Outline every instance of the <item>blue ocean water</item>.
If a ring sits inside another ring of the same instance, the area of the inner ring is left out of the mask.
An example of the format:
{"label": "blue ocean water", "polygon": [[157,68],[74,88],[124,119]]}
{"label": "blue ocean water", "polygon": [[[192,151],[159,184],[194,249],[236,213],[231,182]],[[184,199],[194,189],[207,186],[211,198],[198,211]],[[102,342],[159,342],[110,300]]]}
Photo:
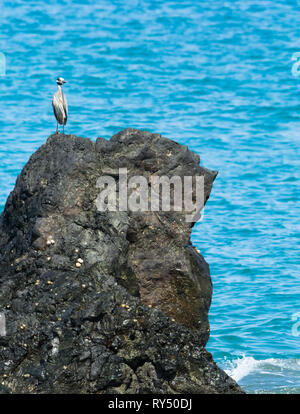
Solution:
{"label": "blue ocean water", "polygon": [[55,80],[59,75],[68,80],[65,90],[69,103],[70,114],[66,132],[96,139],[99,135],[106,138],[126,127],[134,127],[156,132],[187,145],[201,156],[202,165],[219,171],[203,220],[194,227],[193,240],[210,265],[214,289],[213,301],[210,313],[211,335],[208,346],[216,361],[249,392],[300,393],[300,322],[299,197],[299,160],[300,112],[299,95],[300,77],[292,76],[293,54],[300,51],[300,3],[295,0],[220,0],[195,2],[191,0],[92,0],[26,1],[1,1],[0,34],[0,51],[6,57],[6,76],[0,76],[1,103],[0,168],[0,212],[22,168],[30,156],[55,130],[56,125],[51,108],[52,95],[56,88]]}

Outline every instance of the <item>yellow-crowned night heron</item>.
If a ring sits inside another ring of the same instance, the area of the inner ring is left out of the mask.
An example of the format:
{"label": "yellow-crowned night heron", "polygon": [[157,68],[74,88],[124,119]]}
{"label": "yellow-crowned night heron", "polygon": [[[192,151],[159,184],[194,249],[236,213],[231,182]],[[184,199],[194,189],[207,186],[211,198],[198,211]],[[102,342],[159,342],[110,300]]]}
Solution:
{"label": "yellow-crowned night heron", "polygon": [[56,117],[57,122],[57,126],[56,133],[58,133],[58,124],[63,125],[63,134],[64,132],[64,127],[67,123],[68,113],[68,106],[66,98],[62,90],[62,85],[67,82],[61,77],[60,77],[56,80],[57,86],[58,84],[58,89],[56,93],[54,93],[52,103],[53,108],[55,117]]}

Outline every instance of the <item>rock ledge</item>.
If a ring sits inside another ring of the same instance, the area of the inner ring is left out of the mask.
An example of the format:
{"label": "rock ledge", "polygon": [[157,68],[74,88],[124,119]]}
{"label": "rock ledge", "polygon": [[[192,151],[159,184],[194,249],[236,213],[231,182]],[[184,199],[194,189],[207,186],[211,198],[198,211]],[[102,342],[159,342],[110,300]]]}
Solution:
{"label": "rock ledge", "polygon": [[212,288],[208,265],[190,242],[192,224],[185,221],[182,213],[168,212],[98,212],[95,201],[99,193],[96,183],[99,177],[105,175],[115,176],[119,168],[127,168],[129,177],[140,175],[148,178],[152,175],[205,176],[205,202],[208,198],[217,173],[199,166],[199,157],[185,147],[158,135],[131,129],[127,129],[112,137],[110,141],[99,138],[96,143],[73,135],[51,135],[47,141],[30,159],[18,178],[14,191],[10,195],[0,219],[0,314],[6,319],[6,333],[0,337],[0,393],[242,393],[241,388],[217,366],[205,348],[209,335],[208,312],[211,300]]}

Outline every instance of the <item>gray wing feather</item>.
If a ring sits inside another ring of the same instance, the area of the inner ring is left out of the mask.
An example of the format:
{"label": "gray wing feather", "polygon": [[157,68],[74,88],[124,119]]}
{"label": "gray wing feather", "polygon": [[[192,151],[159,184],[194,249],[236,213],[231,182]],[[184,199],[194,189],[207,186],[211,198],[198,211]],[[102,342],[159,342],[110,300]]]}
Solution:
{"label": "gray wing feather", "polygon": [[56,92],[53,96],[52,104],[54,112],[54,114],[59,124],[62,124],[66,125],[67,121],[67,105],[66,100],[64,96],[58,92]]}
{"label": "gray wing feather", "polygon": [[65,114],[64,125],[68,124],[67,123],[68,115],[68,105],[67,100],[64,94],[62,93],[63,102],[64,114]]}

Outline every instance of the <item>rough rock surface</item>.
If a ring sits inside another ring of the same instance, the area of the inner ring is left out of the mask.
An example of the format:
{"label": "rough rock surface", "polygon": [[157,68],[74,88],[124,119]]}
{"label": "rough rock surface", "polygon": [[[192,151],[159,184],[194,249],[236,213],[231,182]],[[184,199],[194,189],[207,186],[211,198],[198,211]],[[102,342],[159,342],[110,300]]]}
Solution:
{"label": "rough rock surface", "polygon": [[47,141],[30,159],[18,178],[14,191],[10,194],[0,220],[0,313],[6,319],[6,334],[0,337],[0,393],[242,393],[240,387],[219,368],[205,348],[209,335],[208,312],[211,300],[212,288],[208,265],[190,242],[192,223],[186,223],[183,212],[99,212],[95,201],[99,193],[96,183],[100,176],[109,175],[118,179],[118,169],[127,167],[129,177],[139,175],[148,178],[152,175],[183,176],[205,175],[205,202],[208,198],[217,173],[199,166],[199,157],[186,148],[157,134],[128,129],[112,137],[110,141],[99,138],[96,143],[73,135],[51,135]]}

